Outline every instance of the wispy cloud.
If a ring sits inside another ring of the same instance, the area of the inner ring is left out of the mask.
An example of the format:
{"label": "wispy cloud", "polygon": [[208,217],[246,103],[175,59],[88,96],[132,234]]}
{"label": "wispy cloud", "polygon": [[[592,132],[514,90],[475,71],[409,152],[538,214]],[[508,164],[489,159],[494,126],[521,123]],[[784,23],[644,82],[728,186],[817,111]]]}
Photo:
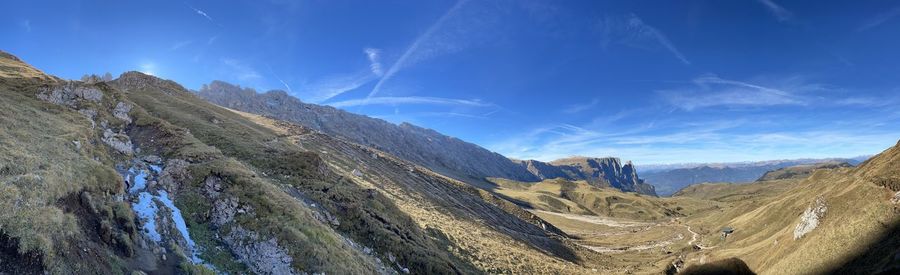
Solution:
{"label": "wispy cloud", "polygon": [[186,41],[179,41],[175,43],[171,46],[169,50],[172,51],[174,51],[186,46],[190,45],[193,41],[189,40],[184,40]]}
{"label": "wispy cloud", "polygon": [[374,75],[381,77],[385,74],[382,68],[382,64],[380,62],[380,54],[381,50],[373,48],[365,48],[364,51],[370,63],[370,69]]}
{"label": "wispy cloud", "polygon": [[205,18],[211,22],[215,22],[207,13],[199,9],[195,8],[191,6],[187,6],[191,9],[197,14]]}
{"label": "wispy cloud", "polygon": [[[832,125],[810,128],[783,127],[792,123],[777,124],[782,128],[771,129],[767,119],[724,120],[712,118],[704,121],[688,122],[682,120],[671,120],[653,127],[640,127],[609,130],[605,132],[567,124],[561,124],[535,128],[488,145],[489,149],[517,159],[535,159],[546,161],[576,155],[595,157],[614,156],[635,160],[638,164],[698,162],[724,162],[803,158],[846,157],[876,153],[896,143],[896,129],[885,128],[897,118],[879,120],[881,124],[868,120],[848,122],[846,127],[836,127]],[[761,128],[766,130],[746,131],[749,128]],[[859,125],[874,125],[863,127]]]}
{"label": "wispy cloud", "polygon": [[351,74],[330,76],[325,78],[303,86],[300,92],[301,99],[308,102],[315,103],[321,103],[344,93],[355,90],[368,83],[375,80],[377,77],[367,70]]}
{"label": "wispy cloud", "polygon": [[243,81],[247,81],[261,79],[262,75],[250,66],[239,60],[230,58],[224,58],[220,60],[231,72],[236,79]]}
{"label": "wispy cloud", "polygon": [[341,74],[329,76],[306,85],[305,85],[300,93],[303,100],[313,103],[321,103],[327,101],[332,98],[357,89],[364,85],[373,81],[384,75],[383,67],[380,61],[381,57],[381,50],[374,48],[364,48],[363,52],[369,62],[369,69],[350,74]]}
{"label": "wispy cloud", "polygon": [[495,104],[484,102],[477,100],[454,99],[450,98],[428,97],[421,97],[411,96],[409,97],[377,97],[347,100],[338,102],[328,103],[326,104],[335,107],[348,107],[374,105],[399,105],[408,104],[441,105],[477,107],[495,107]]}
{"label": "wispy cloud", "polygon": [[601,33],[603,36],[603,44],[605,48],[610,42],[614,42],[634,47],[645,48],[648,42],[656,43],[666,49],[680,61],[686,65],[690,65],[691,63],[680,50],[678,50],[668,37],[656,28],[647,24],[635,14],[628,14],[624,19],[615,17],[606,17],[601,25]]}
{"label": "wispy cloud", "polygon": [[758,0],[758,2],[766,7],[772,15],[776,17],[780,21],[784,22],[792,19],[793,15],[792,13],[776,3],[772,0]]}
{"label": "wispy cloud", "polygon": [[278,75],[272,68],[272,67],[267,64],[267,67],[274,77],[285,87],[287,92],[292,94],[293,92],[290,86],[290,85],[281,78]]}
{"label": "wispy cloud", "polygon": [[19,26],[22,27],[25,32],[31,32],[32,28],[31,25],[30,20],[26,19],[24,20],[19,21]]}
{"label": "wispy cloud", "polygon": [[396,123],[406,122],[411,123],[418,124],[420,118],[429,118],[434,117],[450,119],[454,118],[465,119],[487,119],[489,116],[483,115],[454,112],[424,112],[404,113],[396,112],[392,114],[376,115],[371,116],[374,117]]}
{"label": "wispy cloud", "polygon": [[889,98],[881,97],[852,97],[844,98],[833,100],[833,104],[839,106],[853,106],[858,107],[873,108],[893,106],[897,106],[897,104],[900,104],[900,97],[894,96]]}
{"label": "wispy cloud", "polygon": [[562,110],[563,113],[572,114],[581,112],[592,108],[601,102],[596,98],[587,103],[584,103],[574,104],[567,107]]}
{"label": "wispy cloud", "polygon": [[865,31],[879,26],[896,17],[900,14],[900,6],[896,6],[885,12],[880,13],[864,21],[857,29],[857,31]]}
{"label": "wispy cloud", "polygon": [[423,44],[434,36],[435,33],[443,26],[445,22],[457,12],[469,0],[459,0],[421,35],[415,39],[411,45],[404,52],[397,61],[392,64],[379,80],[367,97],[370,98],[378,94],[383,84],[388,81],[399,71],[406,66],[416,52],[419,51]]}
{"label": "wispy cloud", "polygon": [[718,106],[763,106],[786,105],[806,105],[810,102],[801,93],[824,89],[820,84],[794,83],[789,82],[780,84],[785,87],[770,87],[747,82],[724,79],[714,76],[708,75],[699,77],[693,80],[693,86],[671,90],[658,91],[669,103],[679,108],[690,111],[699,108]]}

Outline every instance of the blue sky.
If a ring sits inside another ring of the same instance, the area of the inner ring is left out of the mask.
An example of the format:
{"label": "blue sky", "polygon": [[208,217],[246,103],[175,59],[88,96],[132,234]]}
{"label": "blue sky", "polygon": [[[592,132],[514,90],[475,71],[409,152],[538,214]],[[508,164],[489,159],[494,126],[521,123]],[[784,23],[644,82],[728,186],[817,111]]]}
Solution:
{"label": "blue sky", "polygon": [[457,1],[153,1],[4,1],[0,6],[7,15],[0,19],[0,47],[49,73],[74,80],[86,73],[141,71],[177,81],[194,90],[216,79],[262,90],[283,89],[307,102],[329,105],[395,122],[406,121],[470,141],[511,157],[550,160],[571,155],[616,156],[641,164],[662,163],[744,161],[809,157],[849,157],[880,152],[900,140],[900,49],[900,4],[889,1],[816,1],[753,0],[733,1],[544,1],[533,0]]}

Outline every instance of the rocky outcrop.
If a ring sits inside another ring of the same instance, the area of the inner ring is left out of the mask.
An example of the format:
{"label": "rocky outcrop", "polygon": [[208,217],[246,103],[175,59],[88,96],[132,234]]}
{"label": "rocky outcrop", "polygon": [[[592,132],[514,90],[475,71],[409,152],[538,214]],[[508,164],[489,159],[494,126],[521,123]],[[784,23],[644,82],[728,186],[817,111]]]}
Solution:
{"label": "rocky outcrop", "polygon": [[533,160],[519,161],[520,164],[541,180],[546,179],[561,178],[569,180],[584,180],[593,185],[601,187],[611,187],[619,189],[623,191],[652,195],[656,195],[655,191],[653,186],[645,183],[638,176],[635,166],[629,161],[622,165],[620,159],[611,157],[605,158],[572,157],[553,161],[548,163]]}
{"label": "rocky outcrop", "polygon": [[129,103],[122,102],[118,102],[113,111],[113,115],[117,118],[123,121],[127,124],[130,124],[132,121],[131,117],[128,114],[133,107],[133,105]]}
{"label": "rocky outcrop", "polygon": [[570,178],[569,174],[565,173],[560,167],[554,166],[544,162],[533,160],[525,160],[520,162],[529,172],[541,179],[566,178]]}
{"label": "rocky outcrop", "polygon": [[816,198],[815,202],[807,208],[801,216],[800,221],[795,228],[793,234],[795,240],[799,239],[813,230],[818,226],[820,220],[824,217],[827,210],[827,206],[822,196]]}
{"label": "rocky outcrop", "polygon": [[92,102],[100,102],[103,97],[103,93],[95,87],[89,85],[85,85],[75,82],[68,82],[62,85],[54,86],[43,88],[38,91],[37,96],[40,99],[54,104],[74,107],[78,100],[84,100]]}
{"label": "rocky outcrop", "polygon": [[407,123],[396,125],[386,121],[343,111],[332,107],[305,103],[283,91],[271,91],[261,94],[252,89],[244,88],[219,81],[215,81],[200,88],[199,95],[209,101],[228,108],[264,115],[296,123],[328,134],[342,137],[356,143],[379,149],[435,171],[475,185],[482,185],[484,177],[497,177],[523,181],[538,181],[539,179],[523,167],[501,155],[490,151],[474,144],[441,134],[433,130],[420,127]]}
{"label": "rocky outcrop", "polygon": [[139,72],[133,71],[122,73],[112,84],[118,87],[123,88],[127,87],[133,90],[138,90],[150,88],[154,89],[158,89],[168,94],[174,94],[186,90],[183,86],[173,81],[159,78]]}
{"label": "rocky outcrop", "polygon": [[123,134],[115,133],[109,129],[105,129],[103,133],[102,141],[108,145],[115,150],[123,154],[128,155],[132,155],[134,151],[133,150],[133,146],[130,140],[129,136]]}
{"label": "rocky outcrop", "polygon": [[246,230],[239,226],[234,226],[224,239],[241,262],[245,263],[254,274],[298,274],[291,266],[293,259],[288,255],[284,249],[279,246],[276,238],[263,239],[257,233]]}

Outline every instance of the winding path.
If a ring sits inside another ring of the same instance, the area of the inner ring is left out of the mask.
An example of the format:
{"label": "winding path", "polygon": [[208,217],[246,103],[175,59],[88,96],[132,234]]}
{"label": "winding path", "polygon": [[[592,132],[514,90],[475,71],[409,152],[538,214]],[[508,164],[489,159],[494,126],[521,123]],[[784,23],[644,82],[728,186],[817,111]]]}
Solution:
{"label": "winding path", "polygon": [[[690,226],[682,224],[692,235],[691,239],[688,243],[688,245],[694,245],[698,238],[699,234],[693,231]],[[696,244],[696,246],[702,250],[708,249],[715,248],[715,246],[709,247],[704,246],[700,244]]]}

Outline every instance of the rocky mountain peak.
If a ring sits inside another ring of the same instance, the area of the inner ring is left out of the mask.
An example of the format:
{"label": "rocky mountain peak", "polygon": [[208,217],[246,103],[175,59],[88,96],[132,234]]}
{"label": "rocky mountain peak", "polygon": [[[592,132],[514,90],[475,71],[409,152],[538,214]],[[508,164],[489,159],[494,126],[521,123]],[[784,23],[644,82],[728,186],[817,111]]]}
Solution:
{"label": "rocky mountain peak", "polygon": [[151,75],[136,71],[129,71],[122,74],[116,79],[112,81],[112,84],[116,86],[136,90],[151,88],[158,88],[169,94],[184,92],[188,92],[185,88],[179,84],[171,80],[164,79]]}
{"label": "rocky mountain peak", "polygon": [[607,157],[599,158],[591,157],[576,156],[555,160],[547,163],[534,160],[516,161],[532,174],[541,179],[545,179],[562,178],[570,180],[585,180],[593,185],[603,187],[611,187],[630,192],[635,192],[644,194],[655,195],[655,191],[652,185],[646,184],[638,175],[635,167],[630,160],[623,165],[620,158],[612,157]]}

